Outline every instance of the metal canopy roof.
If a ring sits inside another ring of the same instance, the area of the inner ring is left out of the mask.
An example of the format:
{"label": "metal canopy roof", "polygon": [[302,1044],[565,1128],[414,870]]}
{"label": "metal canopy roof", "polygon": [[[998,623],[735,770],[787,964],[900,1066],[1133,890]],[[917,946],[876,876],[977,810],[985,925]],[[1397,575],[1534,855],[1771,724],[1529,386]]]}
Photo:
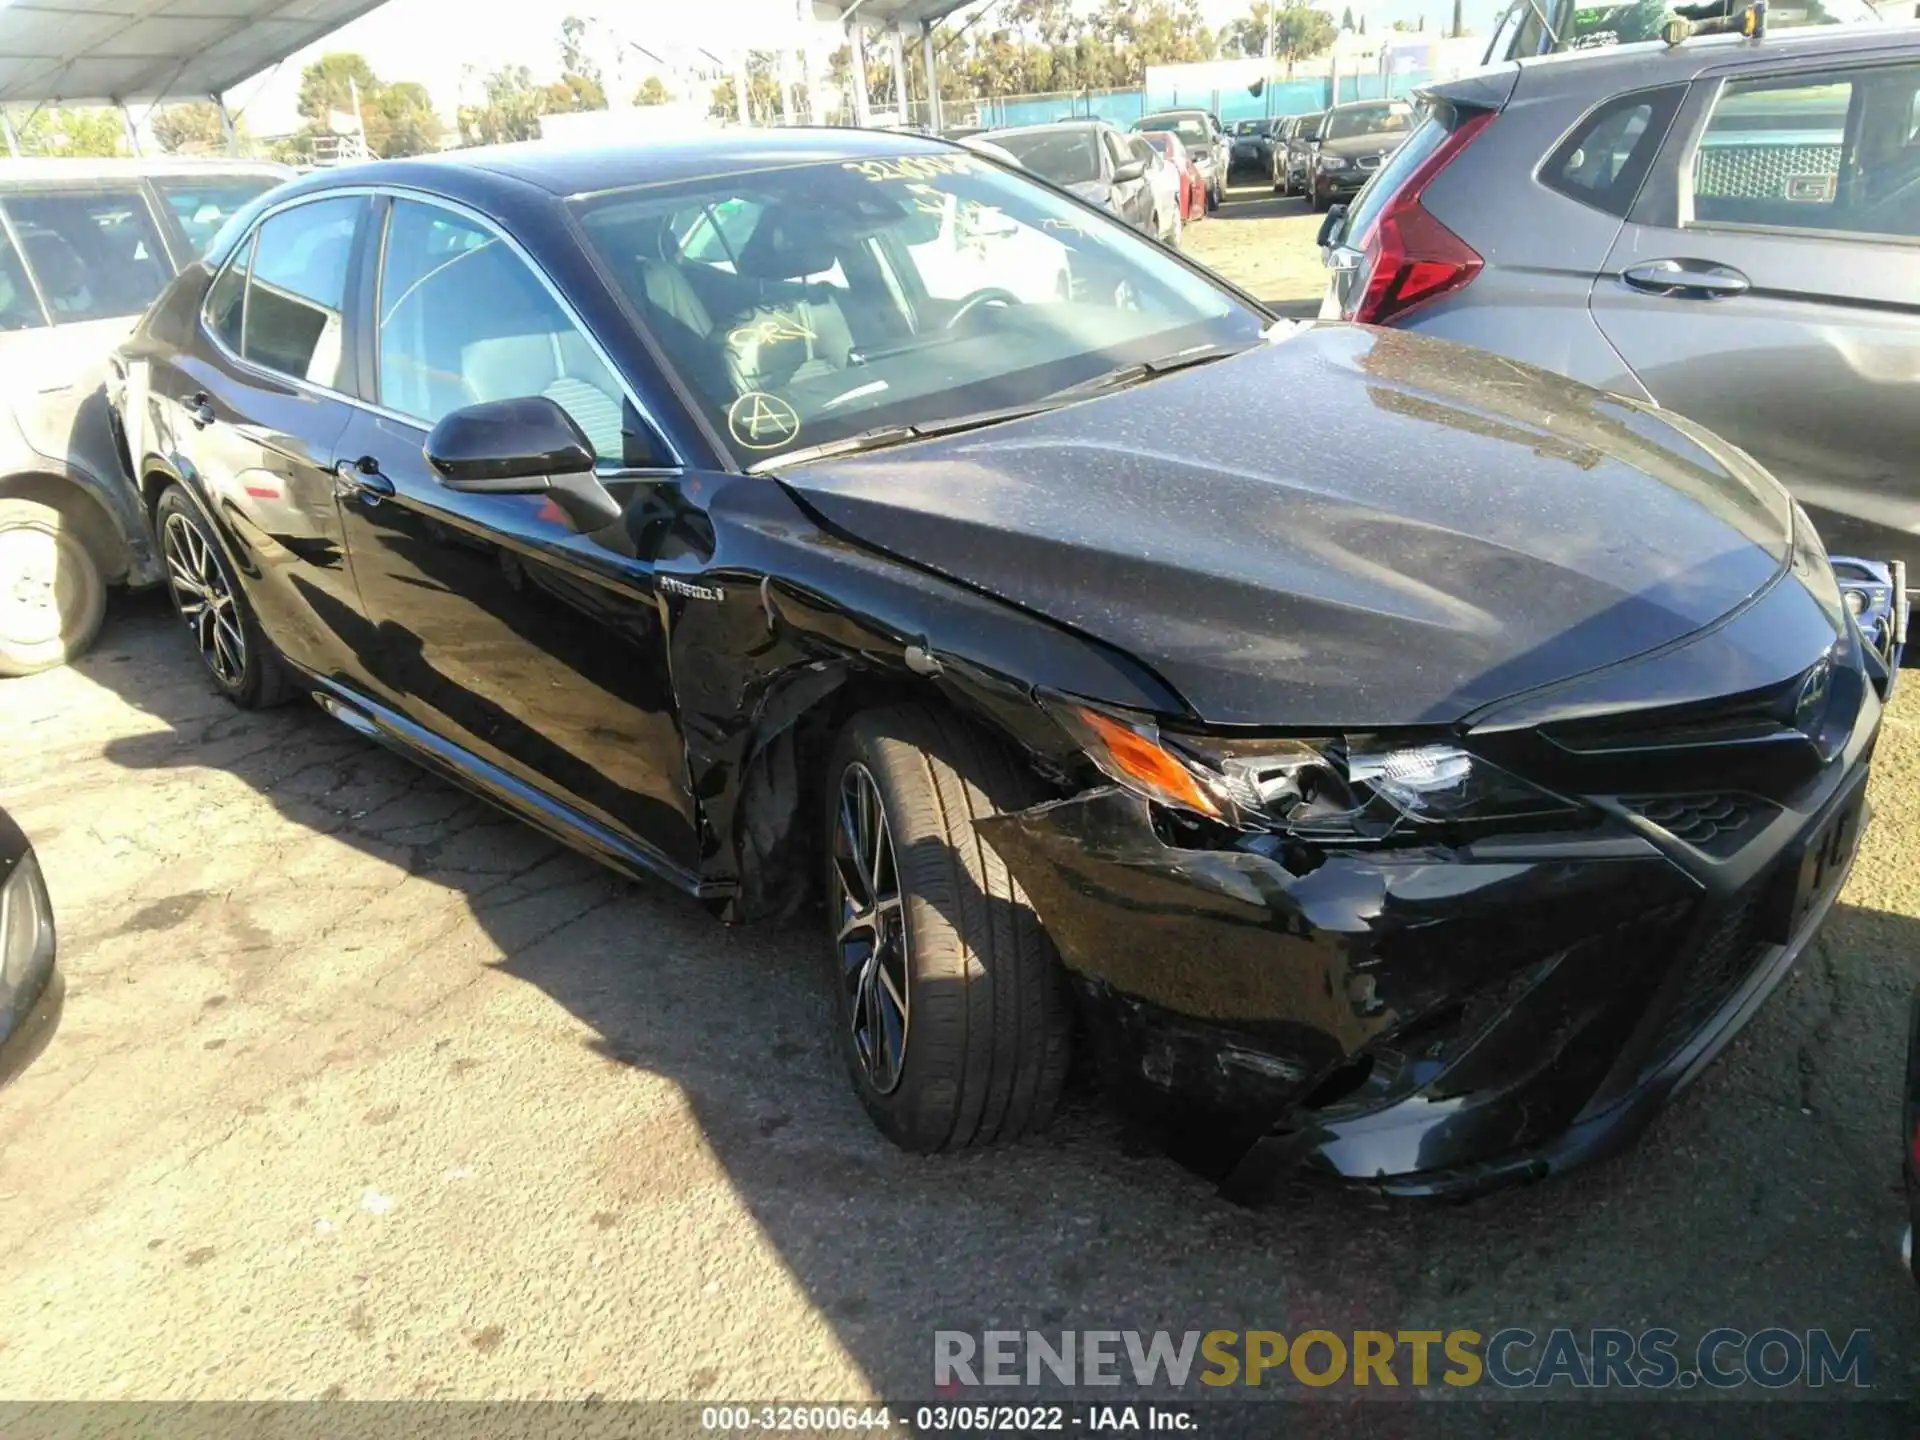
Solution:
{"label": "metal canopy roof", "polygon": [[931,24],[962,8],[973,0],[812,0],[816,20],[839,23],[857,20],[871,29],[881,30],[899,28],[914,30],[924,23]]}
{"label": "metal canopy roof", "polygon": [[227,90],[378,6],[383,0],[0,0],[0,102],[148,101],[169,97],[207,96]]}

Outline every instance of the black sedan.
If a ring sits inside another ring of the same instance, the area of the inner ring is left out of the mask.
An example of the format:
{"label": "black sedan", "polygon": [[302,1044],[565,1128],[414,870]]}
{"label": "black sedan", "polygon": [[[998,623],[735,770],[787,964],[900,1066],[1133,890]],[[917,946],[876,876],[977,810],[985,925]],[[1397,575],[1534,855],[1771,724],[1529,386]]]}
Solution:
{"label": "black sedan", "polygon": [[25,834],[6,812],[0,809],[0,1079],[6,1079],[23,1067],[43,1046],[54,1029],[64,993],[55,967],[56,936],[53,912],[39,862]]}
{"label": "black sedan", "polygon": [[1337,199],[1358,193],[1413,130],[1416,112],[1406,101],[1386,100],[1343,104],[1325,112],[1310,150],[1307,189],[1315,210],[1326,211]]}
{"label": "black sedan", "polygon": [[[897,134],[794,131],[621,148],[508,147],[314,174],[241,215],[157,305],[119,356],[112,386],[186,627],[215,686],[243,707],[301,695],[617,868],[674,884],[735,922],[824,910],[841,1050],[857,1093],[886,1135],[919,1151],[1012,1139],[1046,1120],[1079,1040],[1139,1113],[1209,1137],[1237,1194],[1302,1164],[1415,1192],[1469,1190],[1562,1167],[1620,1145],[1750,1017],[1816,932],[1852,860],[1887,673],[1860,640],[1815,532],[1750,459],[1680,419],[1476,352],[1386,330],[1293,326],[1094,207],[961,147]],[[1319,422],[1304,429],[1271,417],[1271,394],[1298,395]],[[1195,427],[1224,400],[1246,424]]]}

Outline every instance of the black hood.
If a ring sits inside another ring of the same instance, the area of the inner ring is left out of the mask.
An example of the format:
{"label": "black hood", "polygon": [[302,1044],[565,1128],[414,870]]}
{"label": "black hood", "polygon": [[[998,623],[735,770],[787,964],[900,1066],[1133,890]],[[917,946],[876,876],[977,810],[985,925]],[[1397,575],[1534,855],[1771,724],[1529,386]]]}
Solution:
{"label": "black hood", "polygon": [[1287,340],[1030,419],[792,470],[781,478],[832,525],[854,538],[1108,641],[1153,667],[1214,724],[1351,728],[1454,721],[1491,702],[1668,644],[1723,616],[1780,574],[1789,548],[1792,509],[1784,491],[1739,454],[1652,410],[1486,353],[1402,332],[1341,325],[1309,327]]}

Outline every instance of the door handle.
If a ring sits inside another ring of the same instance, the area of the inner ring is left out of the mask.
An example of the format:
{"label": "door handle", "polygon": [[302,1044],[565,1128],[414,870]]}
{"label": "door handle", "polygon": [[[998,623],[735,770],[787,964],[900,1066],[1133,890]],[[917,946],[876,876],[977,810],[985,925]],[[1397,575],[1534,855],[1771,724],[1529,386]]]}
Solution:
{"label": "door handle", "polygon": [[1716,299],[1744,293],[1750,289],[1750,282],[1744,274],[1730,267],[1703,261],[1675,259],[1662,259],[1627,268],[1622,275],[1624,282],[1637,289],[1664,296],[1681,298]]}
{"label": "door handle", "polygon": [[189,396],[188,407],[188,415],[191,422],[196,428],[203,429],[215,422],[217,415],[213,408],[210,395],[205,390]]}
{"label": "door handle", "polygon": [[360,498],[371,506],[396,493],[394,484],[380,469],[378,460],[371,456],[363,456],[356,460],[342,461],[335,466],[335,494],[342,499]]}

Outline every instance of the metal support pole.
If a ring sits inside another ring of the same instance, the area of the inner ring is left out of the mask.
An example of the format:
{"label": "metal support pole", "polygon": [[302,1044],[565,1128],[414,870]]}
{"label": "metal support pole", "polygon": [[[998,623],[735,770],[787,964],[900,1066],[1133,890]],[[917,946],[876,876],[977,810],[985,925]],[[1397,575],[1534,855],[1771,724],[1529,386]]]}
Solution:
{"label": "metal support pole", "polygon": [[9,156],[13,158],[19,158],[20,154],[17,138],[9,117],[4,107],[0,107],[0,134],[3,134]]}
{"label": "metal support pole", "polygon": [[740,122],[743,126],[751,126],[753,122],[750,109],[747,59],[744,53],[734,63],[733,74],[737,105],[739,110]]}
{"label": "metal support pole", "polygon": [[239,146],[236,127],[231,114],[221,95],[215,94],[209,97],[218,109],[228,153],[236,156],[239,152]]}
{"label": "metal support pole", "polygon": [[853,84],[854,118],[856,126],[867,129],[872,123],[871,107],[867,81],[864,25],[856,20],[849,26],[850,67]]}
{"label": "metal support pole", "polygon": [[125,134],[133,157],[140,158],[142,154],[137,131],[130,109],[125,102],[117,102],[122,116]]}
{"label": "metal support pole", "polygon": [[922,34],[922,54],[928,99],[928,130],[934,134],[940,134],[944,127],[932,22],[923,23]]}
{"label": "metal support pole", "polygon": [[911,122],[911,113],[908,98],[904,29],[896,24],[891,36],[891,54],[897,117],[897,123],[904,125]]}

